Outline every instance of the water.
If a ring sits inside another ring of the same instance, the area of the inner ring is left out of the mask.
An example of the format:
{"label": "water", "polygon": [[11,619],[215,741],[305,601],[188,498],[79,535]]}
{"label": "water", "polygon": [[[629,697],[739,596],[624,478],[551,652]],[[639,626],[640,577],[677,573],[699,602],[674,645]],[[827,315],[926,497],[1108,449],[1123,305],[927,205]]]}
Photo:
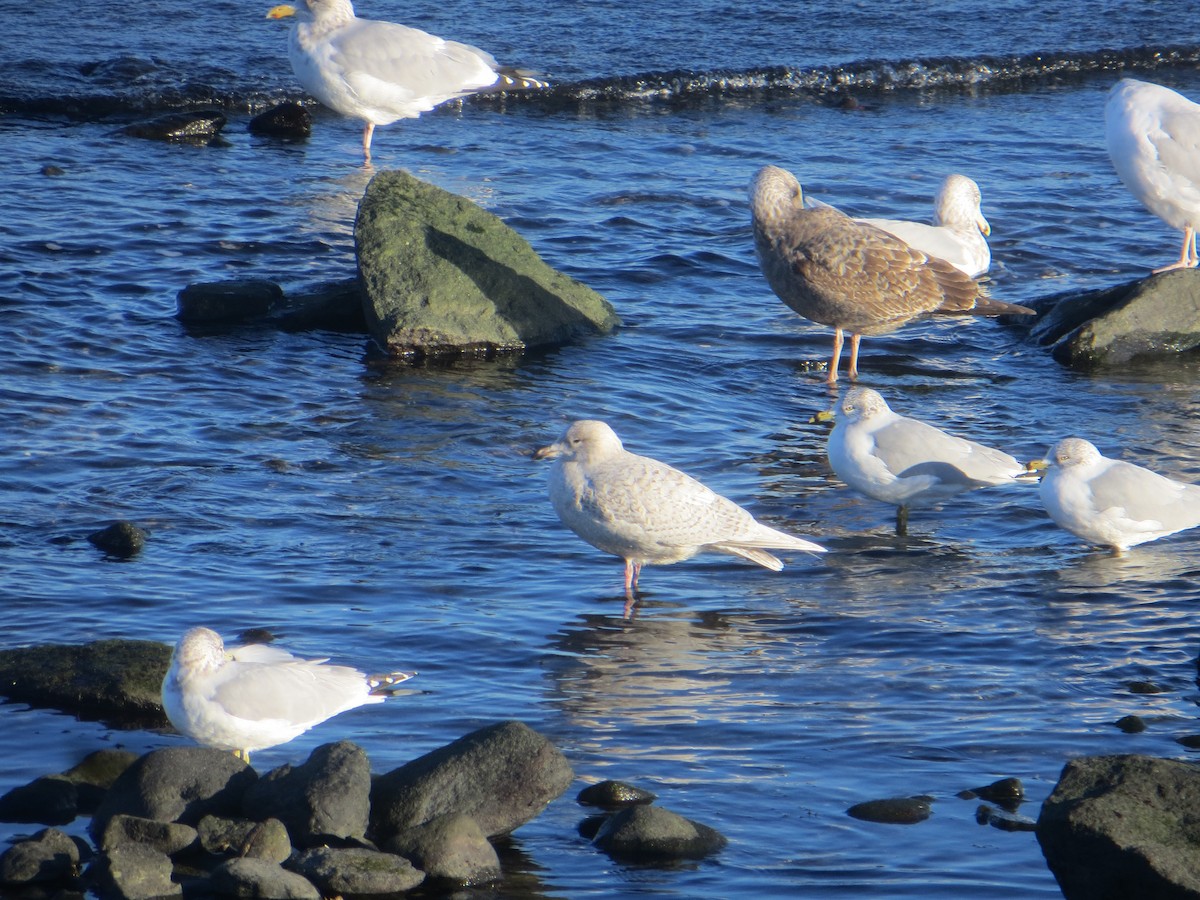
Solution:
{"label": "water", "polygon": [[[744,186],[764,162],[792,168],[812,195],[862,215],[924,217],[943,174],[960,170],[980,181],[993,234],[992,292],[1013,302],[1129,281],[1175,256],[1179,237],[1137,205],[1115,178],[1103,144],[1102,104],[1118,63],[1200,98],[1190,6],[1173,2],[1047,9],[1043,4],[853,4],[833,14],[808,3],[755,11],[699,0],[651,12],[631,3],[364,5],[359,10],[479,44],[555,78],[552,95],[445,110],[377,131],[373,159],[472,197],[516,226],[550,262],[606,294],[626,321],[617,334],[493,364],[417,369],[380,367],[362,336],[250,329],[191,334],[174,319],[176,291],[194,281],[263,276],[294,290],[353,272],[352,215],[371,173],[359,167],[358,125],[318,111],[312,140],[288,146],[246,135],[248,114],[297,93],[285,60],[283,31],[250,4],[156,2],[82,10],[56,1],[4,11],[9,38],[0,49],[0,179],[6,203],[0,227],[0,484],[0,582],[8,647],[119,636],[172,641],[189,625],[272,628],[295,651],[373,667],[416,667],[415,694],[350,714],[254,760],[262,772],[347,736],[384,772],[496,719],[519,718],[555,740],[584,781],[621,777],[658,792],[662,805],[721,829],[731,845],[714,860],[669,870],[617,867],[576,835],[575,789],[514,836],[513,860],[530,895],[999,897],[1058,895],[1033,836],[980,826],[959,791],[1013,775],[1025,782],[1032,817],[1072,755],[1135,752],[1187,758],[1176,737],[1197,732],[1193,616],[1200,535],[1181,535],[1116,558],[1084,549],[1045,517],[1032,490],[991,490],[913,516],[907,541],[891,535],[892,509],[848,493],[824,462],[824,431],[807,419],[833,401],[815,365],[829,355],[830,332],[799,320],[770,293],[754,262]],[[1175,476],[1200,481],[1200,366],[1193,358],[1090,376],[1070,373],[993,321],[923,323],[863,343],[863,379],[897,407],[1031,459],[1069,433]],[[545,499],[546,473],[527,454],[581,416],[606,418],[631,448],[675,463],[771,522],[829,545],[826,559],[794,558],[780,575],[718,556],[645,571],[639,616],[622,621],[621,566],[563,531]],[[5,788],[66,767],[100,745],[148,749],[182,742],[10,704],[1,708]],[[168,146],[114,135],[119,124],[173,109],[217,104],[231,117],[223,147]],[[844,814],[859,800],[920,793],[935,797],[933,818],[911,828],[863,823]],[[85,535],[120,517],[151,531],[146,550],[130,563],[102,560]],[[1130,712],[1148,719],[1147,732],[1126,736],[1110,724]],[[1133,695],[1133,680],[1155,680],[1167,693]],[[847,81],[860,109],[836,105]]]}

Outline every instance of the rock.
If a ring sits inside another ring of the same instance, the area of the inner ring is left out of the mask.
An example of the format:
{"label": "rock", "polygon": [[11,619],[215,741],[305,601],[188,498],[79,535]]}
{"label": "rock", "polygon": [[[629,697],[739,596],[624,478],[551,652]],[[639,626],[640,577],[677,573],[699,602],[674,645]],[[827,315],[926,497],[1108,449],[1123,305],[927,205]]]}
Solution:
{"label": "rock", "polygon": [[998,780],[988,785],[971,789],[971,793],[978,797],[996,804],[1010,811],[1015,810],[1024,800],[1025,796],[1022,782],[1018,778],[1011,777]]}
{"label": "rock", "polygon": [[12,789],[0,797],[0,821],[18,823],[34,823],[50,825],[60,825],[72,822],[78,814],[78,789],[75,783],[64,777],[55,775],[41,777],[28,784]]}
{"label": "rock", "polygon": [[726,845],[727,839],[711,827],[692,821],[660,807],[637,804],[610,815],[593,840],[594,845],[616,858],[634,861],[663,861],[701,858],[719,850]]}
{"label": "rock", "polygon": [[480,885],[496,880],[501,876],[500,862],[495,850],[475,820],[465,815],[452,813],[437,817],[423,824],[397,834],[387,842],[386,849],[408,859],[429,878],[461,885]]}
{"label": "rock", "polygon": [[1137,694],[1156,694],[1169,692],[1170,688],[1158,684],[1154,682],[1140,680],[1129,682],[1127,686],[1130,692]]}
{"label": "rock", "polygon": [[1039,313],[1030,330],[1030,337],[1041,346],[1050,346],[1053,357],[1065,366],[1086,371],[1108,366],[1122,365],[1136,358],[1178,354],[1200,346],[1200,270],[1175,270],[1112,288],[1080,295],[1060,294],[1030,303]]}
{"label": "rock", "polygon": [[302,852],[288,866],[315,885],[325,897],[342,897],[346,900],[364,900],[371,897],[389,897],[406,892],[422,883],[425,876],[405,858],[364,848],[315,848]]}
{"label": "rock", "polygon": [[1200,896],[1200,841],[1196,813],[1200,806],[1200,767],[1190,763],[1135,755],[1080,757],[1067,763],[1053,792],[1044,803],[1035,829],[1042,851],[1067,900],[1115,900],[1134,897],[1143,900]]}
{"label": "rock", "polygon": [[488,837],[508,833],[539,815],[543,808],[567,789],[574,776],[567,759],[548,740],[519,721],[509,721],[487,726],[375,779],[371,792],[371,829],[380,841],[444,814],[459,813],[473,818]]}
{"label": "rock", "polygon": [[1176,742],[1189,749],[1200,749],[1200,734],[1182,736],[1176,739]]}
{"label": "rock", "polygon": [[253,117],[248,124],[247,129],[252,134],[271,137],[290,139],[306,139],[312,132],[312,117],[310,112],[298,103],[288,102],[276,106]]}
{"label": "rock", "polygon": [[182,895],[182,887],[171,879],[173,864],[167,855],[146,845],[133,843],[120,845],[99,856],[88,869],[88,876],[100,897],[127,900],[152,900],[156,898]]}
{"label": "rock", "polygon": [[77,786],[78,813],[82,815],[93,815],[107,792],[120,774],[139,757],[133,751],[110,749],[102,749],[89,754],[79,763],[61,775],[72,782]]}
{"label": "rock", "polygon": [[363,305],[363,293],[359,279],[355,277],[312,287],[301,293],[289,295],[286,299],[286,308],[278,311],[272,320],[281,330],[291,332],[319,330],[341,333],[368,334]]}
{"label": "rock", "polygon": [[192,325],[241,322],[265,317],[283,300],[283,291],[278,285],[266,280],[243,279],[218,282],[195,283],[187,286],[177,294],[177,308],[176,317],[183,323]]}
{"label": "rock", "polygon": [[167,822],[178,822],[194,826],[206,815],[235,816],[240,812],[243,796],[250,785],[257,780],[257,773],[231,753],[216,749],[196,747],[171,747],[152,751],[142,756],[118,778],[93,818],[89,831],[94,839],[99,840],[112,817],[123,814]]}
{"label": "rock", "polygon": [[389,354],[419,360],[431,357],[480,356],[562,343],[580,334],[607,333],[621,323],[611,305],[596,292],[546,265],[519,234],[472,202],[421,181],[402,171],[379,172],[370,182],[359,206],[355,227],[359,272],[366,296],[365,309],[369,332]]}
{"label": "rock", "polygon": [[866,801],[855,805],[847,810],[849,816],[862,820],[887,824],[915,824],[925,820],[931,815],[931,804],[926,798],[912,797],[910,798],[891,798]]}
{"label": "rock", "polygon": [[1017,815],[1009,811],[997,810],[983,803],[977,808],[976,819],[979,824],[986,824],[1001,830],[1013,832],[1020,831],[1034,831],[1036,827],[1036,822],[1028,817]]}
{"label": "rock", "polygon": [[614,810],[633,805],[651,803],[657,798],[654,793],[620,781],[605,780],[582,789],[577,796],[578,803],[597,807],[608,810]]}
{"label": "rock", "polygon": [[169,645],[146,641],[106,640],[84,645],[51,645],[0,651],[0,693],[14,701],[28,703],[33,706],[54,708],[91,720],[99,719],[126,727],[164,727],[169,724],[161,708],[161,684],[167,670],[172,650]]}
{"label": "rock", "polygon": [[149,846],[166,855],[171,856],[193,846],[197,840],[197,829],[187,825],[120,814],[110,817],[99,842],[100,848],[106,852],[124,844],[135,843]]}
{"label": "rock", "polygon": [[141,552],[145,544],[146,532],[129,522],[119,521],[101,530],[88,535],[88,541],[111,557],[118,559],[129,559]]}
{"label": "rock", "polygon": [[270,818],[263,821],[254,821],[243,819],[233,819],[209,815],[201,819],[197,826],[199,841],[205,851],[216,856],[234,856],[261,859],[280,864],[286,861],[292,853],[291,842],[286,828],[278,819]]}
{"label": "rock", "polygon": [[1142,717],[1130,714],[1122,717],[1114,722],[1114,726],[1126,733],[1140,733],[1146,730],[1147,726],[1145,721]]}
{"label": "rock", "polygon": [[209,885],[216,893],[233,897],[256,898],[269,898],[273,900],[321,900],[321,895],[316,886],[301,875],[287,870],[276,864],[258,859],[237,858],[223,862],[212,871]]}
{"label": "rock", "polygon": [[56,165],[50,164],[46,164],[41,167],[40,172],[43,176],[52,177],[60,177],[66,174],[66,171],[62,168]]}
{"label": "rock", "polygon": [[258,819],[273,817],[283,822],[295,847],[306,848],[325,842],[329,837],[359,839],[365,836],[368,823],[371,791],[370,764],[363,750],[348,740],[316,747],[303,765],[295,767],[284,765],[266,774],[247,790],[243,799],[242,815]]}
{"label": "rock", "polygon": [[145,139],[175,142],[211,143],[217,136],[226,124],[226,117],[217,110],[204,110],[169,113],[154,119],[131,124],[119,129],[119,133],[129,136]]}
{"label": "rock", "polygon": [[0,884],[12,885],[63,881],[73,876],[80,862],[80,852],[74,840],[58,829],[51,828],[43,830],[29,839],[16,842],[0,855]]}

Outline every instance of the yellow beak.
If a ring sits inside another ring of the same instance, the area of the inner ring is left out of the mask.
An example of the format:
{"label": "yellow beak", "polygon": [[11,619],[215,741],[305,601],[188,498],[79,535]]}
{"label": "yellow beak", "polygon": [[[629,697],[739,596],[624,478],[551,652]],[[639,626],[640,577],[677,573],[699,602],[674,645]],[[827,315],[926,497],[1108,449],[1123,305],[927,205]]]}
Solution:
{"label": "yellow beak", "polygon": [[281,4],[273,7],[267,12],[266,17],[270,19],[279,19],[294,16],[296,13],[296,8],[289,4]]}

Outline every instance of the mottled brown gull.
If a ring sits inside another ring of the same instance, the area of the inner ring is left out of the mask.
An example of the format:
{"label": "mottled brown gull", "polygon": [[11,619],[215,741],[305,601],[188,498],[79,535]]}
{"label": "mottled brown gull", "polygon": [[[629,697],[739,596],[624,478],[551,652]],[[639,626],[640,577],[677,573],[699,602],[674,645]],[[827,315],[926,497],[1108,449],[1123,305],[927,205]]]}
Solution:
{"label": "mottled brown gull", "polygon": [[178,731],[205,746],[231,750],[248,762],[250,752],[283,744],[337,714],[367,704],[383,702],[391,688],[415,674],[402,672],[372,677],[348,666],[328,665],[326,659],[300,659],[284,650],[263,644],[250,644],[226,649],[220,635],[204,626],[189,629],[176,644],[162,687],[162,703],[168,719]]}
{"label": "mottled brown gull", "polygon": [[500,66],[490,54],[469,45],[447,40],[404,25],[357,18],[350,0],[302,0],[301,5],[281,4],[267,12],[269,18],[298,17],[289,35],[289,57],[295,74],[302,87],[324,105],[340,114],[365,121],[362,142],[365,159],[369,162],[374,127],[417,116],[449,100],[492,87],[508,90],[546,87],[545,83],[515,69]]}
{"label": "mottled brown gull", "polygon": [[984,315],[1033,314],[1032,309],[987,298],[977,282],[948,263],[917,250],[885,231],[853,219],[829,205],[805,209],[801,187],[793,174],[775,166],[765,166],[755,175],[750,192],[755,242],[760,265],[768,283],[781,300],[801,316],[835,329],[834,348],[827,380],[835,383],[845,332],[851,332],[850,379],[857,378],[857,359],[860,336],[888,333],[924,314]]}
{"label": "mottled brown gull", "polygon": [[706,551],[733,554],[778,572],[784,565],[767,550],[789,550],[824,553],[822,546],[758,523],[748,511],[670,465],[625,450],[620,439],[604,421],[582,419],[571,424],[558,441],[536,451],[535,458],[555,460],[548,484],[552,505],[563,523],[591,546],[625,560],[626,616],[635,602],[640,570],[644,564],[672,564]]}

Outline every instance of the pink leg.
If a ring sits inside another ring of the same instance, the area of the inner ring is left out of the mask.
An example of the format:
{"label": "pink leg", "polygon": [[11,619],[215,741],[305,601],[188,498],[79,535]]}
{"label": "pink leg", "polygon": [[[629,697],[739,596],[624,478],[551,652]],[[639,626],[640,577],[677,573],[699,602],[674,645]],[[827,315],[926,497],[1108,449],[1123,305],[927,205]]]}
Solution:
{"label": "pink leg", "polygon": [[837,383],[838,378],[838,370],[840,363],[840,358],[844,342],[844,336],[841,328],[836,328],[835,331],[832,357],[826,380],[829,384]]}
{"label": "pink leg", "polygon": [[858,376],[858,367],[857,363],[861,336],[860,334],[855,333],[851,335],[850,343],[851,347],[851,354],[849,372],[849,376],[851,380],[856,380]]}
{"label": "pink leg", "polygon": [[370,148],[375,124],[369,121],[365,123],[362,139],[362,143],[364,152],[364,162],[369,163],[371,159],[371,155]]}
{"label": "pink leg", "polygon": [[642,565],[627,559],[625,563],[625,589],[626,601],[624,609],[624,617],[628,619],[632,618],[632,611],[637,599],[637,587]]}
{"label": "pink leg", "polygon": [[1196,246],[1196,231],[1191,225],[1184,228],[1184,235],[1180,259],[1168,265],[1154,269],[1152,274],[1156,274],[1183,268],[1193,268],[1197,266],[1198,262]]}

